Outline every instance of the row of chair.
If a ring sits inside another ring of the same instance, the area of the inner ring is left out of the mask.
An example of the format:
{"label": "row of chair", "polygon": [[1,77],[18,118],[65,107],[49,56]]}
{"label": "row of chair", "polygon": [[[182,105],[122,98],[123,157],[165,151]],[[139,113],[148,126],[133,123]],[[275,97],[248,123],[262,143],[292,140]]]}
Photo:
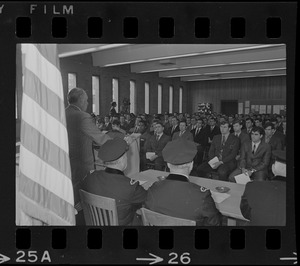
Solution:
{"label": "row of chair", "polygon": [[[118,226],[118,217],[116,204],[115,199],[110,198],[92,194],[87,192],[81,189],[80,192],[81,202],[84,214],[86,225],[91,226]],[[145,208],[141,208],[142,217],[143,225],[148,226],[195,226],[197,222],[190,220],[184,219],[170,216],[162,214],[149,210]]]}

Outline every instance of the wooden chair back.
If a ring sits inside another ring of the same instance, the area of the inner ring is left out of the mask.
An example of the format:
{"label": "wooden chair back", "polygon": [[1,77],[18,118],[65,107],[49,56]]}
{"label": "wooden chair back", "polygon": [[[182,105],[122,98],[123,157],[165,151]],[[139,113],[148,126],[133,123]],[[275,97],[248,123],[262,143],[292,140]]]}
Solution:
{"label": "wooden chair back", "polygon": [[116,204],[115,199],[110,198],[92,194],[83,190],[80,190],[81,205],[83,209],[86,225],[109,226],[113,226],[118,225],[118,217]]}
{"label": "wooden chair back", "polygon": [[141,208],[142,215],[143,225],[148,226],[196,226],[196,221],[185,219],[170,216],[155,212],[145,208]]}

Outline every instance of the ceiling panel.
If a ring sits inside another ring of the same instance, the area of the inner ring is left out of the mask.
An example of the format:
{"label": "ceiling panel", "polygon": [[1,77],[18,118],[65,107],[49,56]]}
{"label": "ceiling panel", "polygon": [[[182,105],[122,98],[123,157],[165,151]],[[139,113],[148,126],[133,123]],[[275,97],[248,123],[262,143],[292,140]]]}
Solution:
{"label": "ceiling panel", "polygon": [[168,78],[179,78],[183,81],[208,80],[221,79],[266,76],[285,75],[286,71],[286,48],[284,44],[58,44],[59,57],[63,57],[72,56],[85,53],[91,53],[93,60],[93,65],[100,67],[108,67],[122,65],[130,65],[131,72],[138,73],[144,73],[157,72],[159,77]]}

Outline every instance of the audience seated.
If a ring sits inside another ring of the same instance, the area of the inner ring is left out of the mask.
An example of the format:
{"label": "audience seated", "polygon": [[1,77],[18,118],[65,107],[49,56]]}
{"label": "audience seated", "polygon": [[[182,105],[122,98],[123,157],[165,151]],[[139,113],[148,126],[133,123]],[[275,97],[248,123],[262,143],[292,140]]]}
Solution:
{"label": "audience seated", "polygon": [[264,141],[270,145],[271,147],[271,151],[276,150],[283,150],[282,143],[282,142],[279,137],[275,136],[277,135],[274,136],[275,131],[275,127],[273,123],[269,122],[267,122],[264,127],[265,131],[265,136]]}
{"label": "audience seated", "polygon": [[150,163],[150,164],[154,164],[154,169],[157,170],[164,170],[165,166],[165,163],[162,156],[162,150],[171,139],[171,138],[164,133],[164,127],[162,122],[160,121],[155,121],[155,130],[154,128],[155,134],[150,137],[146,142],[145,145],[145,151],[147,156],[147,152],[150,152],[155,153],[151,158],[147,159],[148,158],[142,158],[145,160],[145,164]]}
{"label": "audience seated", "polygon": [[194,142],[197,143],[197,153],[194,160],[194,168],[198,167],[201,163],[202,164],[205,148],[207,147],[208,140],[207,131],[204,127],[203,124],[203,120],[200,118],[198,118],[197,123],[197,127],[190,132],[192,133],[194,138]]}
{"label": "audience seated", "polygon": [[245,218],[250,220],[250,225],[255,226],[286,226],[286,151],[274,151],[272,152],[276,162],[272,166],[272,170],[274,174],[274,178],[270,181],[263,181],[259,182],[253,181],[246,184],[245,190],[241,200],[240,208],[242,214]]}
{"label": "audience seated", "polygon": [[193,135],[189,130],[188,132],[187,127],[186,120],[181,120],[179,123],[179,131],[174,133],[172,139],[173,140],[180,139],[184,139],[192,141],[195,139],[193,139]]}
{"label": "audience seated", "polygon": [[197,151],[195,143],[187,140],[176,140],[168,143],[165,147],[162,152],[164,160],[167,162],[171,173],[163,180],[154,183],[148,191],[147,198],[145,202],[145,207],[153,211],[167,215],[180,218],[192,220],[196,221],[196,226],[221,226],[222,216],[216,207],[213,199],[210,190],[189,182],[189,175],[193,167],[193,159],[195,156]]}
{"label": "audience seated", "polygon": [[102,131],[110,131],[112,128],[112,126],[110,122],[110,118],[108,115],[104,117],[104,123],[102,127],[99,129]]}
{"label": "audience seated", "polygon": [[251,140],[249,136],[246,132],[242,131],[243,121],[239,119],[235,119],[232,124],[233,126],[234,133],[231,134],[233,134],[237,137],[239,138],[239,150],[237,155],[236,158],[237,162],[239,160],[241,151],[241,148],[244,143],[249,141]]}
{"label": "audience seated", "polygon": [[251,142],[247,142],[243,144],[241,151],[241,155],[240,160],[239,167],[231,173],[229,177],[229,181],[235,182],[234,176],[238,175],[243,173],[247,175],[253,180],[260,180],[258,181],[266,180],[268,176],[268,166],[270,161],[271,155],[271,146],[263,141],[264,133],[264,129],[260,127],[253,127],[251,135]]}
{"label": "audience seated", "polygon": [[167,129],[164,131],[166,135],[170,136],[172,138],[174,133],[179,131],[179,124],[178,126],[179,121],[177,117],[175,116],[174,115],[171,119],[171,126]]}
{"label": "audience seated", "polygon": [[217,121],[215,117],[210,117],[209,122],[208,120],[209,125],[208,132],[208,144],[210,145],[214,136],[221,134],[219,126],[216,125]]}
{"label": "audience seated", "polygon": [[108,135],[112,138],[114,138],[118,137],[122,139],[126,136],[126,131],[120,128],[120,121],[118,120],[113,120],[112,123],[112,130],[111,130],[106,134]]}
{"label": "audience seated", "polygon": [[128,123],[125,119],[125,115],[123,115],[121,114],[119,118],[120,122],[120,128],[124,130],[126,133],[129,129],[129,127]]}
{"label": "audience seated", "polygon": [[236,167],[236,156],[238,152],[239,146],[239,140],[235,135],[230,134],[229,129],[229,124],[227,120],[220,125],[221,134],[214,136],[209,150],[208,159],[210,160],[217,156],[219,162],[215,165],[213,169],[208,162],[201,164],[197,169],[197,173],[199,177],[209,177],[208,174],[212,172],[217,172],[219,177],[214,177],[224,181],[228,181],[228,176]]}
{"label": "audience seated", "polygon": [[250,140],[251,138],[251,132],[254,124],[253,120],[249,117],[248,117],[245,119],[246,133],[248,133]]}

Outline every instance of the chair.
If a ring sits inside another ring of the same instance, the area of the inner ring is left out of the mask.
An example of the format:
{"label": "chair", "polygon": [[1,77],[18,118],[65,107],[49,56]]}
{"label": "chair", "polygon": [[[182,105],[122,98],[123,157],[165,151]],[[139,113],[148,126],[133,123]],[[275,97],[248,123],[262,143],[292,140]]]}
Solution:
{"label": "chair", "polygon": [[110,198],[97,195],[89,193],[81,189],[79,192],[80,193],[81,203],[83,209],[86,225],[110,226],[118,225],[118,217],[116,204],[115,199]]}
{"label": "chair", "polygon": [[145,208],[141,208],[142,215],[143,225],[148,226],[196,226],[196,221],[185,219],[170,216],[149,210]]}

